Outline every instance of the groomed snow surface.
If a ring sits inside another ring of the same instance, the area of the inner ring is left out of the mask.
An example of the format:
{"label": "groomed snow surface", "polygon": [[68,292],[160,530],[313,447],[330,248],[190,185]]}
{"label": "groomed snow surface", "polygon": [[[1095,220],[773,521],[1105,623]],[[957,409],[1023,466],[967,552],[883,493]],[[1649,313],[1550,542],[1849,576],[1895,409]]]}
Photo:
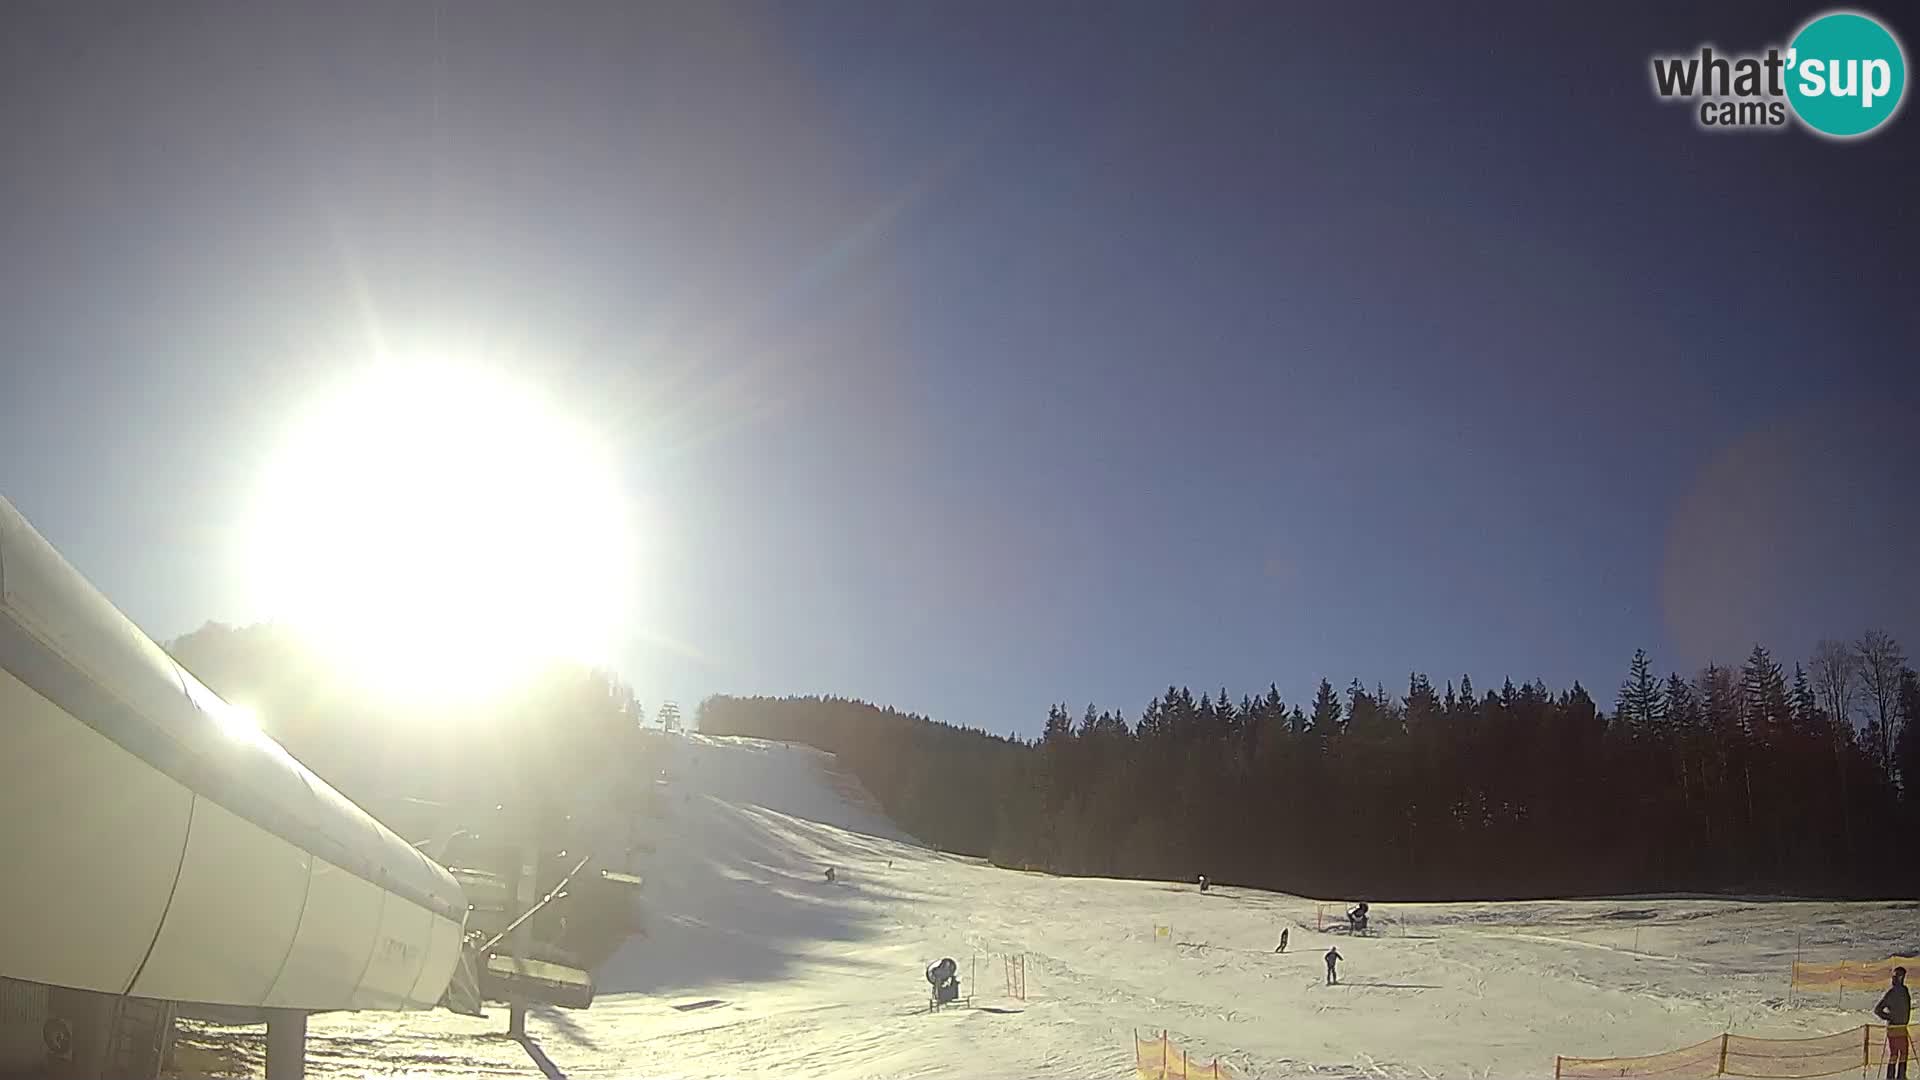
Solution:
{"label": "groomed snow surface", "polygon": [[[309,1076],[394,1077],[540,1076],[663,1078],[1119,1078],[1133,1075],[1132,1034],[1167,1031],[1196,1057],[1217,1055],[1249,1077],[1551,1077],[1555,1056],[1645,1055],[1728,1031],[1761,1036],[1817,1035],[1866,1023],[1873,998],[1863,993],[1786,1001],[1789,961],[1881,957],[1920,945],[1920,903],[1851,904],[1681,899],[1374,905],[1373,937],[1316,930],[1321,901],[1234,887],[1049,877],[928,850],[902,834],[822,752],[780,743],[689,735],[679,740],[655,850],[642,861],[650,936],[632,940],[597,974],[601,994],[589,1011],[538,1010],[528,1024],[541,1064],[504,1035],[504,1007],[477,1021],[446,1014],[340,1014],[312,1019]],[[224,1061],[258,1069],[257,1035],[206,1031],[186,1034],[181,1063]],[[945,955],[956,959],[972,1005],[928,1013],[924,968]],[[1026,954],[1027,1000],[1005,997],[1002,954]],[[1324,987],[1322,954],[1338,944],[1343,985]],[[954,792],[953,813],[991,813],[964,792]],[[1282,927],[1291,929],[1288,953],[1273,952]],[[1171,943],[1156,940],[1155,924],[1172,926]],[[1324,903],[1330,926],[1344,905]]]}

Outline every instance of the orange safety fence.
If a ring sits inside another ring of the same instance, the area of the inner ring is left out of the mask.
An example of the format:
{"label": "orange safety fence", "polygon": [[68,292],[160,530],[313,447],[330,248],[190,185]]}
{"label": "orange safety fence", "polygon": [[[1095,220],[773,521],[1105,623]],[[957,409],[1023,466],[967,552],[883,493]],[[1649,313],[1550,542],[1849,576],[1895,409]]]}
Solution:
{"label": "orange safety fence", "polygon": [[1718,1037],[1708,1041],[1657,1054],[1636,1057],[1592,1058],[1556,1057],[1555,1076],[1564,1080],[1583,1078],[1661,1077],[1665,1080],[1694,1080],[1721,1076],[1721,1053],[1724,1037]]}
{"label": "orange safety fence", "polygon": [[1879,1039],[1874,1037],[1876,1028],[1864,1027],[1827,1036],[1793,1040],[1757,1039],[1735,1035],[1726,1036],[1726,1076],[1804,1078],[1831,1076],[1864,1068],[1874,1045],[1884,1046],[1884,1029]]}
{"label": "orange safety fence", "polygon": [[[1741,1077],[1762,1080],[1803,1080],[1858,1072],[1883,1066],[1889,1057],[1888,1027],[1865,1025],[1842,1033],[1799,1039],[1765,1039],[1729,1034],[1665,1053],[1636,1057],[1596,1058],[1556,1057],[1555,1076],[1560,1079],[1657,1077],[1661,1080],[1692,1080],[1696,1078]],[[1907,1028],[1901,1027],[1894,1032],[1904,1040]]]}
{"label": "orange safety fence", "polygon": [[1894,956],[1883,960],[1867,961],[1842,961],[1823,963],[1793,962],[1791,970],[1791,984],[1794,988],[1864,990],[1879,990],[1889,986],[1892,968],[1903,967],[1913,970],[1920,965],[1920,956]]}
{"label": "orange safety fence", "polygon": [[1172,1044],[1165,1031],[1155,1038],[1143,1041],[1135,1031],[1134,1038],[1136,1057],[1136,1073],[1138,1080],[1240,1080],[1240,1074],[1216,1058],[1203,1061],[1191,1058],[1188,1052]]}

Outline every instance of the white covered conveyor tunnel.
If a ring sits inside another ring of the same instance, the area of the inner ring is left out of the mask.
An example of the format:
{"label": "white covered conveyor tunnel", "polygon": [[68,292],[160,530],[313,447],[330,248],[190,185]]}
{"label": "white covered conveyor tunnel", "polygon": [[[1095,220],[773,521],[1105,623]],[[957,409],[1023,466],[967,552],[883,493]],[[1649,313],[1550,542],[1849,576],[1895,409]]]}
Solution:
{"label": "white covered conveyor tunnel", "polygon": [[85,580],[6,500],[0,499],[0,859],[0,976],[74,990],[298,1015],[307,1011],[430,1008],[439,1001],[460,958],[467,902],[450,874],[331,788],[173,660]]}

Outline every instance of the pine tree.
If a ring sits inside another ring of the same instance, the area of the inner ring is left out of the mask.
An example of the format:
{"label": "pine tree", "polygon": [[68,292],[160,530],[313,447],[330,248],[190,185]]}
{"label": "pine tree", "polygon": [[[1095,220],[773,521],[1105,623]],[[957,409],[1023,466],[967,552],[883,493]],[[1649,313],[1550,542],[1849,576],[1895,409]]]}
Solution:
{"label": "pine tree", "polygon": [[1168,739],[1171,735],[1171,727],[1168,719],[1167,704],[1176,692],[1170,686],[1165,698],[1157,697],[1150,701],[1143,711],[1135,732],[1143,742],[1151,744]]}
{"label": "pine tree", "polygon": [[1070,742],[1073,736],[1073,721],[1070,713],[1064,705],[1049,705],[1047,720],[1043,728],[1042,739],[1043,745],[1056,746]]}
{"label": "pine tree", "polygon": [[1393,719],[1383,702],[1384,691],[1368,692],[1355,678],[1348,688],[1348,704],[1345,732],[1358,737],[1376,740],[1384,739],[1392,733]]}
{"label": "pine tree", "polygon": [[1663,702],[1668,722],[1667,775],[1675,776],[1683,810],[1688,819],[1687,828],[1692,829],[1698,805],[1698,820],[1704,832],[1703,844],[1711,844],[1713,835],[1711,807],[1706,805],[1706,778],[1704,760],[1703,711],[1694,687],[1677,673],[1671,673],[1665,684]]}
{"label": "pine tree", "polygon": [[1427,729],[1437,722],[1441,714],[1439,701],[1429,679],[1425,674],[1415,672],[1409,674],[1409,688],[1404,703],[1405,722],[1409,732],[1417,732]]}
{"label": "pine tree", "polygon": [[1678,737],[1684,738],[1700,729],[1702,716],[1699,699],[1693,687],[1677,673],[1672,673],[1665,684],[1662,704],[1668,724]]}
{"label": "pine tree", "polygon": [[1323,678],[1320,682],[1313,705],[1310,720],[1309,730],[1324,736],[1338,732],[1342,724],[1343,714],[1341,706],[1330,682]]}
{"label": "pine tree", "polygon": [[1598,728],[1598,713],[1597,704],[1581,683],[1576,679],[1569,690],[1561,698],[1557,705],[1563,719],[1573,725],[1578,730],[1592,731]]}
{"label": "pine tree", "polygon": [[1771,743],[1778,739],[1780,730],[1788,723],[1790,707],[1781,669],[1764,646],[1756,644],[1741,672],[1742,707],[1745,724],[1748,730],[1764,741]]}
{"label": "pine tree", "polygon": [[1664,727],[1666,720],[1665,701],[1660,692],[1659,683],[1651,673],[1650,661],[1644,649],[1637,649],[1631,662],[1628,677],[1622,682],[1616,702],[1616,717],[1630,737],[1641,740],[1652,738]]}
{"label": "pine tree", "polygon": [[1199,715],[1199,709],[1188,688],[1182,687],[1177,690],[1171,690],[1167,702],[1169,727],[1175,739],[1182,743],[1189,743],[1195,739]]}
{"label": "pine tree", "polygon": [[1909,810],[1910,825],[1920,823],[1920,677],[1911,666],[1902,669],[1899,687],[1899,710],[1901,722],[1895,741],[1894,758],[1903,796]]}
{"label": "pine tree", "polygon": [[1811,736],[1820,728],[1819,707],[1809,677],[1803,665],[1796,661],[1790,701],[1790,712],[1792,724],[1797,733]]}

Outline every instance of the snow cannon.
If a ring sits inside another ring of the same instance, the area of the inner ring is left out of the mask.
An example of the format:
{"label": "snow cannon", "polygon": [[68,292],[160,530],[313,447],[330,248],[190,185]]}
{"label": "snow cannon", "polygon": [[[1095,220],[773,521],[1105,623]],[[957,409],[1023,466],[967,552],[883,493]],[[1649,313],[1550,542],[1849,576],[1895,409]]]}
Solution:
{"label": "snow cannon", "polygon": [[1348,911],[1347,916],[1350,932],[1364,935],[1368,931],[1369,919],[1369,905],[1365,902],[1359,902],[1356,907]]}
{"label": "snow cannon", "polygon": [[954,1002],[960,997],[960,982],[957,977],[957,963],[951,958],[944,958],[927,968],[926,977],[931,987],[930,1009]]}

